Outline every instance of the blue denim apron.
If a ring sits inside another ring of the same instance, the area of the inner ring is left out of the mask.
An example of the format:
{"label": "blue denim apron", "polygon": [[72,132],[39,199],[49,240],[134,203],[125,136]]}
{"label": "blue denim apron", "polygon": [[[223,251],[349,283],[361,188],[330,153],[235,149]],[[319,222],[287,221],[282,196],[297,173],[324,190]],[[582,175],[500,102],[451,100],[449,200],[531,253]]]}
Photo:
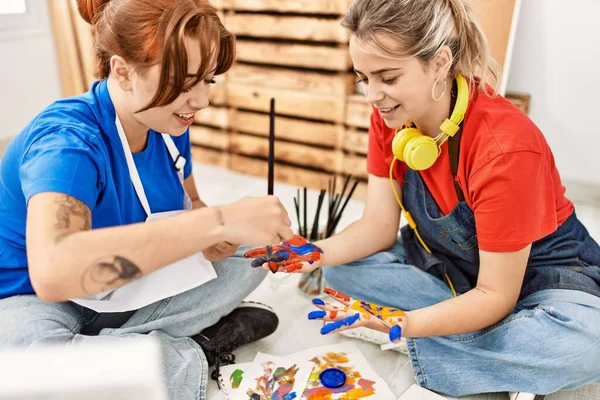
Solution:
{"label": "blue denim apron", "polygon": [[[403,204],[415,220],[419,233],[432,252],[430,255],[418,241],[412,229],[405,225],[401,230],[402,239],[408,255],[407,262],[444,280],[446,273],[458,293],[464,293],[476,286],[479,269],[479,252],[474,214],[465,201],[461,201],[449,214],[444,216],[426,187],[419,173],[408,168],[404,178],[402,189]],[[555,232],[533,243],[519,300],[542,289],[571,289],[583,291],[600,297],[600,247],[573,213]]]}

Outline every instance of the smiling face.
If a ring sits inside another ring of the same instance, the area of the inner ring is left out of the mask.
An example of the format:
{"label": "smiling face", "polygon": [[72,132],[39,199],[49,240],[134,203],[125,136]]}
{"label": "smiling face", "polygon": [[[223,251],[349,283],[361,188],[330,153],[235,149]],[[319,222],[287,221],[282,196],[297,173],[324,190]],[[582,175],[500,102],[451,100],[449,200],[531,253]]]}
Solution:
{"label": "smiling face", "polygon": [[[431,67],[414,57],[398,58],[393,59],[374,54],[365,50],[355,35],[351,35],[349,48],[355,71],[369,103],[379,110],[379,112],[387,126],[394,129],[412,121],[419,121],[425,119],[436,103],[432,97],[432,86],[436,79],[436,68]],[[384,41],[389,40],[382,37],[380,40]]]}
{"label": "smiling face", "polygon": [[152,130],[177,136],[183,134],[193,122],[195,112],[208,107],[209,103],[208,99],[210,91],[210,86],[214,81],[215,68],[210,68],[208,75],[197,77],[201,60],[200,51],[200,42],[196,39],[185,37],[185,45],[188,56],[188,71],[183,92],[172,102],[163,106],[154,107],[145,111],[135,112],[146,106],[154,97],[159,88],[161,68],[159,64],[150,67],[144,74],[132,73],[130,77],[128,96],[128,106],[136,123]]}

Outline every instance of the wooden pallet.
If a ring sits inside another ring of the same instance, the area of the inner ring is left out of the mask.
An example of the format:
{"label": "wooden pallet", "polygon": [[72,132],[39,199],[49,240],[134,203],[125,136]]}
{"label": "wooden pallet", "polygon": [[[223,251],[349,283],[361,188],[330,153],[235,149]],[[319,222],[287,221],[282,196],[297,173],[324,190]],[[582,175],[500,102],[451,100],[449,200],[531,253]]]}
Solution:
{"label": "wooden pallet", "polygon": [[229,10],[243,11],[264,12],[292,13],[303,14],[334,15],[343,15],[351,4],[353,0],[296,0],[292,1],[272,0],[219,0],[219,8]]}
{"label": "wooden pallet", "polygon": [[275,65],[299,68],[307,68],[320,70],[343,71],[349,71],[352,67],[351,60],[346,45],[336,46],[329,46],[311,43],[290,43],[270,42],[254,40],[246,38],[238,38],[237,43],[237,60],[250,63]]}
{"label": "wooden pallet", "polygon": [[296,16],[264,14],[253,14],[225,13],[224,23],[227,28],[237,36],[283,40],[308,41],[314,42],[347,43],[349,39],[349,34],[348,30],[342,27],[339,18],[332,18],[305,16]]}

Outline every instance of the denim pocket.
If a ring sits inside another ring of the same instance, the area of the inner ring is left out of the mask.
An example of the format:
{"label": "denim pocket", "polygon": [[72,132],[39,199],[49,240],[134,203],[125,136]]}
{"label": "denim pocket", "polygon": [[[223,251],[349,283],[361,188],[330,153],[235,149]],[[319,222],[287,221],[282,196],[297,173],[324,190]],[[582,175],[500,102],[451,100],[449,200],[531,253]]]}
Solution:
{"label": "denim pocket", "polygon": [[466,251],[470,250],[478,246],[478,239],[477,239],[475,223],[473,214],[463,221],[460,225],[456,226],[451,229],[442,229],[441,232],[442,236],[453,244],[458,246],[461,250]]}

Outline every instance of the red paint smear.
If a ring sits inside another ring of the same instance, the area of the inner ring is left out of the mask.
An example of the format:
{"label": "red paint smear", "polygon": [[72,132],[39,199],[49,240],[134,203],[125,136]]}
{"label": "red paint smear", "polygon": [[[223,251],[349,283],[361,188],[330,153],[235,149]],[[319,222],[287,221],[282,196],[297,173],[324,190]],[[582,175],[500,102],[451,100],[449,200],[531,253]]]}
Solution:
{"label": "red paint smear", "polygon": [[337,317],[338,311],[331,311],[330,314],[330,318],[332,319]]}
{"label": "red paint smear", "polygon": [[341,293],[329,288],[327,288],[323,291],[329,295],[338,299],[340,299],[346,301],[350,301],[350,297],[342,293]]}

